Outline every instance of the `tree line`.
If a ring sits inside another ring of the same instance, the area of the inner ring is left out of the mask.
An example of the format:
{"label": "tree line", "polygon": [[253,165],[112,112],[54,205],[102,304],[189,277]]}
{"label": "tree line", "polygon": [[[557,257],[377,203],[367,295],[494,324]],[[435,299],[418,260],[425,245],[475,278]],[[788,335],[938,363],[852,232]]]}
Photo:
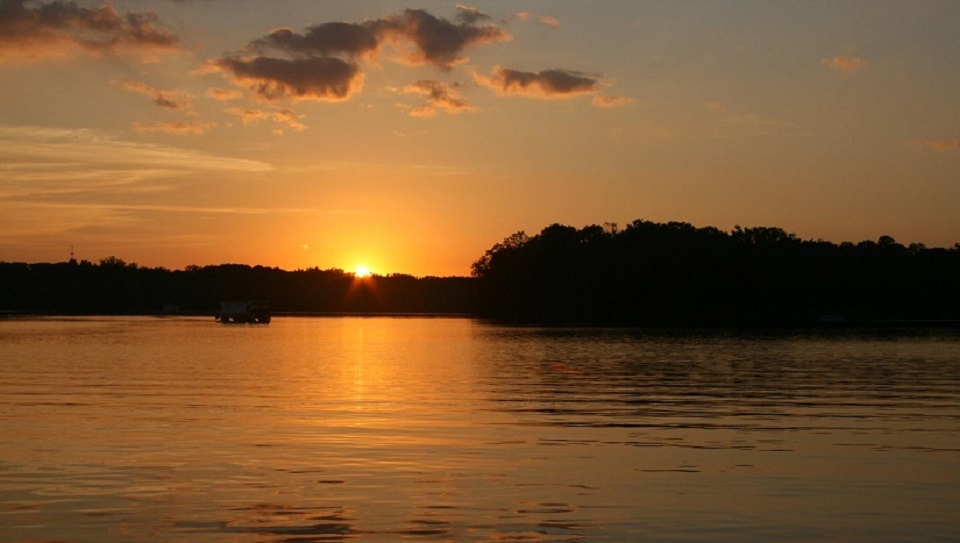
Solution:
{"label": "tree line", "polygon": [[97,262],[28,263],[0,262],[0,312],[67,314],[138,314],[177,313],[213,315],[223,300],[268,300],[274,312],[464,314],[516,323],[568,323],[655,326],[741,326],[883,321],[960,321],[960,243],[950,248],[929,248],[919,244],[903,245],[887,235],[873,241],[834,243],[821,240],[804,240],[777,227],[735,228],[730,232],[678,222],[658,223],[638,219],[622,229],[611,223],[580,228],[555,224],[530,237],[520,231],[494,245],[472,264],[472,277],[416,277],[400,274],[362,278],[338,269],[294,270],[234,264],[188,267],[182,270],[142,267],[112,256]]}
{"label": "tree line", "polygon": [[274,312],[385,313],[471,313],[474,306],[475,282],[469,278],[416,277],[400,274],[361,278],[339,269],[312,269],[289,271],[271,267],[230,264],[206,266],[189,266],[182,270],[143,267],[127,263],[116,257],[107,257],[98,263],[76,262],[30,264],[0,262],[0,311],[63,314],[150,314],[173,313],[215,315],[221,301],[265,300]]}
{"label": "tree line", "polygon": [[481,281],[478,314],[518,322],[615,323],[637,325],[783,325],[900,320],[947,320],[960,318],[960,243],[950,248],[928,248],[921,244],[901,245],[888,235],[873,241],[834,243],[821,240],[804,240],[777,227],[736,228],[730,232],[678,222],[658,223],[638,219],[622,229],[611,223],[578,229],[554,223],[532,237],[518,231],[492,247],[472,265],[473,276]]}

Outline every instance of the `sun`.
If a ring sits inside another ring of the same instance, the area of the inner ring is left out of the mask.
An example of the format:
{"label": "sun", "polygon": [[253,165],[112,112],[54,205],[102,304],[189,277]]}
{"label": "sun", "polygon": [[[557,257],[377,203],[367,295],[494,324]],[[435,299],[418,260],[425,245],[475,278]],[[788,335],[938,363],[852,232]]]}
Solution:
{"label": "sun", "polygon": [[363,265],[356,266],[354,273],[355,277],[360,278],[366,278],[371,276],[372,272],[368,267]]}

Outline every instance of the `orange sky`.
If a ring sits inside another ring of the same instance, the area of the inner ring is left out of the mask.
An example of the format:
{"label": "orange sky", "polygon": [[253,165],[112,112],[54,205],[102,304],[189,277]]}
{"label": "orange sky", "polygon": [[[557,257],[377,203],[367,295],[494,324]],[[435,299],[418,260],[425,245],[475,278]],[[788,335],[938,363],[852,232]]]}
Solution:
{"label": "orange sky", "polygon": [[404,4],[381,1],[149,0],[107,3],[0,0],[0,261],[65,261],[74,245],[77,257],[93,261],[112,255],[147,266],[181,267],[229,262],[296,268],[370,267],[374,272],[464,276],[483,251],[518,229],[533,234],[553,222],[581,226],[638,219],[687,221],[699,226],[780,226],[805,238],[860,241],[890,234],[903,243],[951,246],[960,239],[960,9],[949,1],[740,2],[646,1],[607,3],[565,0]]}

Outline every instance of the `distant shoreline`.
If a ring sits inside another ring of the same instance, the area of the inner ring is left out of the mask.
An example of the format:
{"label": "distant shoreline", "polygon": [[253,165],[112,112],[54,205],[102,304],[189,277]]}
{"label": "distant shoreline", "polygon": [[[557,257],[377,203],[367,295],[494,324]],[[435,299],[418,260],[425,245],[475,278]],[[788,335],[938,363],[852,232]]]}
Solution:
{"label": "distant shoreline", "polygon": [[660,223],[637,220],[622,229],[613,224],[580,228],[555,224],[530,237],[519,231],[491,247],[472,265],[472,277],[416,277],[399,274],[363,277],[337,269],[284,270],[259,266],[228,264],[172,270],[140,267],[111,256],[96,264],[84,261],[33,264],[0,262],[0,306],[7,314],[100,315],[215,315],[222,302],[255,300],[268,304],[273,316],[435,317],[478,318],[508,325],[559,326],[589,326],[765,329],[797,327],[956,327],[960,321],[960,243],[949,249],[899,244],[890,236],[854,244],[804,240],[777,227],[736,228],[730,232],[678,222]]}

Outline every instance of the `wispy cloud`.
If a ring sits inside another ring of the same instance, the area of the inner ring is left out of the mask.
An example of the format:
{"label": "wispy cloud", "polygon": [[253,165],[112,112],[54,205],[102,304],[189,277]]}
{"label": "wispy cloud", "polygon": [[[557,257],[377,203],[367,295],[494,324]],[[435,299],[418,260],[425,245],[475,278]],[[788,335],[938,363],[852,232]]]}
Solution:
{"label": "wispy cloud", "polygon": [[401,106],[401,107],[408,110],[408,115],[413,118],[428,119],[436,117],[437,113],[436,109],[428,106],[419,106],[411,108],[405,105]]}
{"label": "wispy cloud", "polygon": [[253,108],[232,108],[227,110],[227,113],[239,116],[243,125],[247,126],[262,121],[272,122],[278,125],[298,132],[306,129],[307,127],[302,121],[302,116],[290,109],[280,109],[269,111]]}
{"label": "wispy cloud", "polygon": [[536,16],[528,11],[516,11],[510,15],[507,20],[508,22],[514,20],[523,21],[534,20],[541,25],[553,29],[560,28],[561,24],[557,18],[549,15],[540,15]]}
{"label": "wispy cloud", "polygon": [[11,163],[49,165],[55,164],[64,167],[64,173],[71,171],[123,170],[149,172],[156,171],[177,172],[191,171],[198,172],[261,172],[273,169],[269,164],[251,160],[216,156],[195,150],[121,140],[110,134],[95,130],[44,128],[37,127],[0,125],[0,160]]}
{"label": "wispy cloud", "polygon": [[288,128],[298,132],[307,129],[306,125],[302,123],[302,117],[292,110],[290,109],[280,109],[272,113],[272,120],[285,126]]}
{"label": "wispy cloud", "polygon": [[528,72],[509,69],[497,66],[489,77],[481,74],[474,74],[477,82],[494,90],[503,95],[515,95],[546,99],[567,98],[587,94],[594,94],[600,91],[598,78],[581,72],[557,69],[547,70],[536,72]]}
{"label": "wispy cloud", "polygon": [[131,128],[136,132],[141,133],[162,133],[192,135],[202,135],[215,125],[208,123],[193,122],[161,122],[149,123],[135,122],[131,124]]}
{"label": "wispy cloud", "polygon": [[145,239],[143,229],[149,228],[149,246],[154,247],[171,247],[181,249],[186,245],[211,237],[210,233],[177,232],[165,228],[172,222],[190,215],[252,217],[295,215],[355,215],[365,213],[361,210],[345,209],[325,209],[301,207],[207,206],[189,205],[51,201],[44,199],[29,201],[2,201],[4,213],[0,214],[0,246],[17,247],[34,247],[40,244],[50,244],[52,240],[86,240],[90,246],[104,243],[104,233],[109,235],[109,246],[128,245],[143,246]]}
{"label": "wispy cloud", "polygon": [[918,140],[914,141],[914,144],[920,146],[928,148],[938,152],[946,153],[955,152],[960,152],[960,139],[941,139],[939,140]]}
{"label": "wispy cloud", "polygon": [[164,90],[158,89],[144,82],[132,80],[120,80],[115,82],[121,85],[124,89],[146,95],[152,98],[155,105],[159,107],[173,109],[184,109],[190,105],[190,100],[189,93],[184,91],[172,90]]}
{"label": "wispy cloud", "polygon": [[632,103],[636,100],[628,97],[616,96],[610,96],[598,95],[593,98],[591,102],[593,106],[603,108],[612,108],[627,105]]}
{"label": "wispy cloud", "polygon": [[473,7],[460,4],[457,4],[458,13],[456,18],[463,23],[470,25],[483,21],[491,20],[489,16],[483,13],[478,9]]}
{"label": "wispy cloud", "polygon": [[836,71],[847,73],[852,73],[861,69],[866,65],[866,61],[859,57],[854,57],[838,56],[831,59],[822,59],[821,63]]}
{"label": "wispy cloud", "polygon": [[261,174],[273,168],[268,164],[251,160],[217,156],[199,151],[168,146],[125,141],[109,133],[93,130],[0,125],[0,244],[31,245],[32,241],[70,233],[71,240],[80,229],[89,232],[107,228],[118,234],[140,220],[143,212],[166,212],[253,213],[255,209],[228,207],[194,207],[177,205],[173,202],[157,203],[157,193],[173,193],[177,181],[194,176],[200,179],[222,176],[234,177]]}
{"label": "wispy cloud", "polygon": [[554,17],[546,15],[542,15],[538,17],[538,22],[542,25],[551,28],[559,28],[561,25],[560,21]]}
{"label": "wispy cloud", "polygon": [[0,0],[0,59],[34,59],[64,56],[76,51],[91,54],[113,54],[128,50],[145,50],[170,49],[178,46],[179,40],[175,34],[162,28],[158,14],[149,11],[145,12],[117,11],[114,7],[106,5],[95,8],[83,7],[74,2],[56,1],[44,3],[35,3],[28,0]]}
{"label": "wispy cloud", "polygon": [[421,80],[407,87],[402,91],[408,94],[417,94],[426,96],[427,105],[410,109],[409,115],[413,117],[428,118],[435,116],[435,110],[439,109],[452,114],[475,110],[472,106],[467,103],[459,92],[459,84],[447,84],[439,81],[429,80]]}
{"label": "wispy cloud", "polygon": [[231,89],[215,88],[208,88],[205,93],[207,97],[220,101],[230,101],[239,99],[243,97],[243,93],[239,91]]}

